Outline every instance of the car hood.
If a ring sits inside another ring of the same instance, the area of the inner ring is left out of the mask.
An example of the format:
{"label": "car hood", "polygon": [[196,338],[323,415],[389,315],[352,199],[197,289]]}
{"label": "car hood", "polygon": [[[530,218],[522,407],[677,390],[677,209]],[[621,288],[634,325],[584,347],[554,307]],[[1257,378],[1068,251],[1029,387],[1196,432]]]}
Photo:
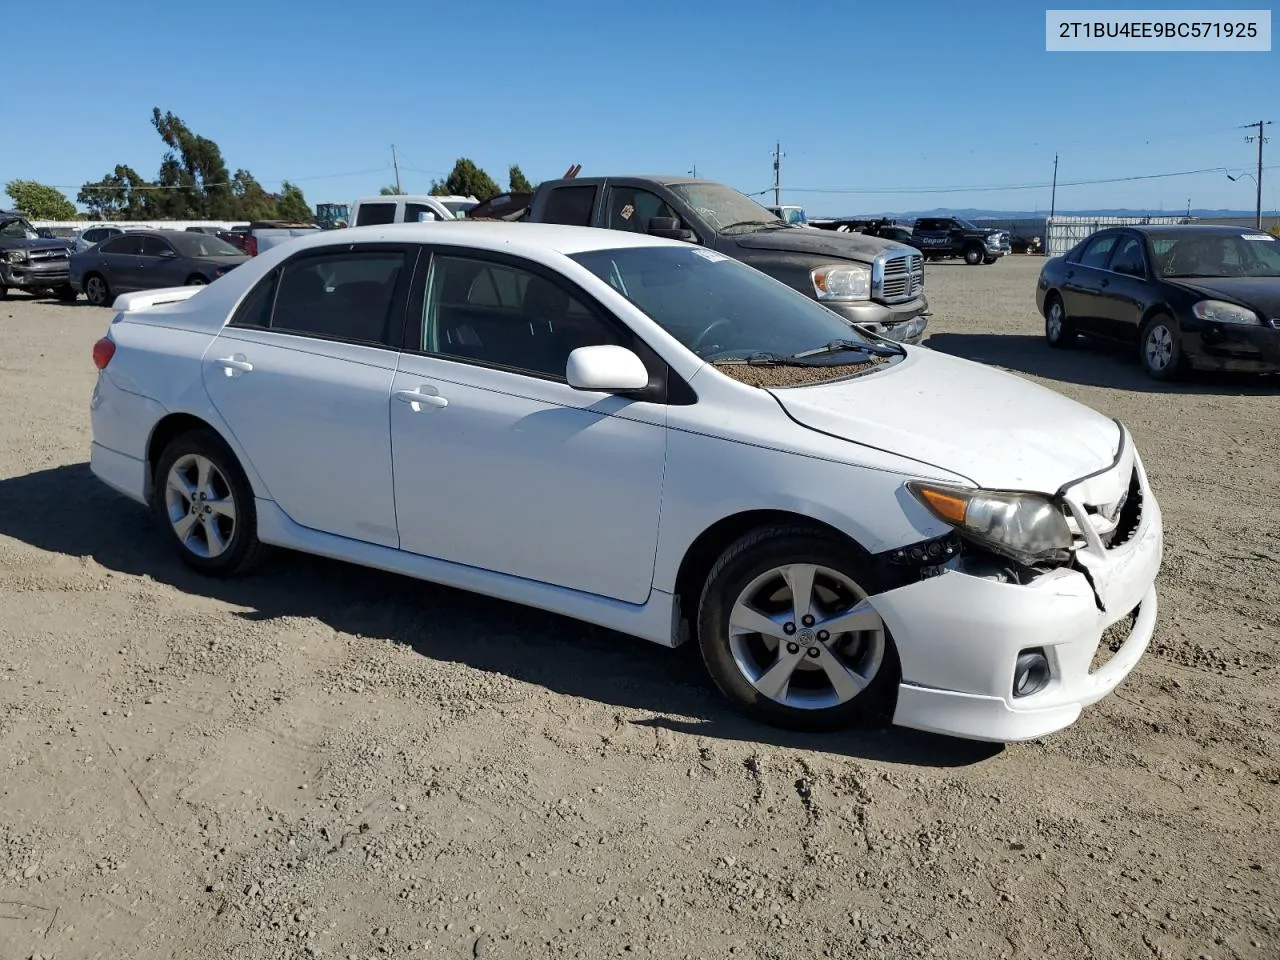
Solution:
{"label": "car hood", "polygon": [[1270,277],[1229,277],[1225,278],[1170,278],[1166,281],[1206,297],[1239,303],[1253,308],[1271,318],[1280,318],[1280,278]]}
{"label": "car hood", "polygon": [[1024,490],[1053,493],[1070,482],[1111,466],[1117,456],[1122,434],[1117,422],[1082,404],[1018,376],[926,348],[913,347],[905,359],[881,371],[841,382],[770,390],[789,416],[802,426],[939,467],[965,477],[984,488]]}
{"label": "car hood", "polygon": [[915,254],[915,249],[892,241],[863,234],[796,228],[776,228],[745,234],[732,234],[724,237],[747,249],[758,249],[797,253],[868,262],[888,249],[896,248]]}
{"label": "car hood", "polygon": [[64,249],[74,247],[74,240],[31,239],[6,237],[0,239],[0,249],[11,250],[19,249],[34,250],[39,250],[63,248]]}

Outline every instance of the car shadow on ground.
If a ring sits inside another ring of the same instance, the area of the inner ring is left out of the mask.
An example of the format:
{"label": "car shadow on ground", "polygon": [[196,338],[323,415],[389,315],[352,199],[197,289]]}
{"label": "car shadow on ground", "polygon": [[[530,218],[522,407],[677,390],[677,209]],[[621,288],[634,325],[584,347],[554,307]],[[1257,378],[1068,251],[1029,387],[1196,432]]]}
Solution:
{"label": "car shadow on ground", "polygon": [[795,734],[746,719],[727,705],[707,676],[694,642],[674,650],[546,612],[409,578],[288,551],[279,551],[267,565],[251,575],[226,581],[204,577],[185,567],[173,554],[162,529],[145,509],[108,489],[81,463],[0,480],[0,534],[49,552],[92,559],[111,571],[146,577],[188,593],[210,597],[247,610],[234,614],[254,621],[296,616],[315,618],[337,631],[407,644],[423,656],[499,673],[567,695],[652,713],[651,717],[632,722],[707,737],[777,745],[887,762],[953,767],[978,763],[1000,753],[1002,746],[920,733],[883,724],[832,734]]}
{"label": "car shadow on ground", "polygon": [[1169,383],[1156,382],[1144,373],[1136,356],[1136,347],[1099,340],[1080,339],[1071,349],[1052,349],[1042,336],[1023,334],[936,333],[925,338],[922,345],[941,352],[1018,372],[1067,383],[1140,392],[1228,395],[1274,395],[1280,380],[1273,375],[1244,374],[1191,371],[1181,380]]}

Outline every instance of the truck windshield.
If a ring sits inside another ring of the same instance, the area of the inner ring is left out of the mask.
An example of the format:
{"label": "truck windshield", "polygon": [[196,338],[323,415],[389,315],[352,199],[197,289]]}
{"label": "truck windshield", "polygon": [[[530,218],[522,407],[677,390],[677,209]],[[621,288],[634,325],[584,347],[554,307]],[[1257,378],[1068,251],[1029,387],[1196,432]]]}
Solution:
{"label": "truck windshield", "polygon": [[728,229],[734,232],[748,232],[763,225],[776,224],[782,222],[770,210],[743,194],[723,184],[711,183],[678,183],[667,186],[675,195],[695,210],[718,232]]}
{"label": "truck windshield", "polygon": [[30,240],[39,239],[38,233],[28,222],[21,218],[12,218],[0,221],[0,236],[11,238],[26,239]]}
{"label": "truck windshield", "polygon": [[742,360],[760,354],[785,357],[820,348],[836,340],[868,345],[872,343],[826,307],[741,262],[698,246],[646,246],[576,253],[571,258],[611,286],[693,352],[710,361]]}

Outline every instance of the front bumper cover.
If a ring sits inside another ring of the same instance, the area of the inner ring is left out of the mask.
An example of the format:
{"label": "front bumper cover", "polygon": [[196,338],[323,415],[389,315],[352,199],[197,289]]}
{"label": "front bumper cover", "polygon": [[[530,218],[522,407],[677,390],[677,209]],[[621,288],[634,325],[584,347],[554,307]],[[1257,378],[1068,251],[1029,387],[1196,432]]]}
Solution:
{"label": "front bumper cover", "polygon": [[[1119,685],[1139,661],[1154,634],[1157,612],[1155,581],[1163,556],[1162,514],[1126,430],[1121,458],[1110,470],[1070,485],[1065,494],[1069,501],[1093,504],[1118,502],[1136,470],[1142,494],[1142,515],[1131,537],[1111,549],[1091,535],[1077,554],[1078,569],[1056,569],[1022,586],[953,570],[869,598],[896,639],[903,674],[893,721],[902,726],[973,739],[1006,742],[1037,738],[1073,724],[1083,710]],[[1020,699],[1011,695],[1018,653],[1040,647],[1050,663],[1051,679],[1043,690]],[[1104,665],[1093,668],[1104,632],[1135,617],[1126,639]]]}

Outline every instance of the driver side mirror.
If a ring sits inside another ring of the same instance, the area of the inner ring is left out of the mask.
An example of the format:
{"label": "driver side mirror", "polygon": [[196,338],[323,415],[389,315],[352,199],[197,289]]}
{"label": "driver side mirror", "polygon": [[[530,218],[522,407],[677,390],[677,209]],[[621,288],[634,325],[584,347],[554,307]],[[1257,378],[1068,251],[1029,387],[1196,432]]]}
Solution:
{"label": "driver side mirror", "polygon": [[624,347],[613,345],[595,345],[576,348],[569,355],[566,368],[566,377],[570,386],[576,389],[606,392],[622,392],[642,389],[648,386],[649,374],[643,362],[637,354]]}
{"label": "driver side mirror", "polygon": [[683,227],[678,217],[653,217],[648,220],[647,229],[648,234],[663,238],[685,241],[691,241],[695,238],[693,231]]}
{"label": "driver side mirror", "polygon": [[169,248],[164,248],[159,252],[159,256],[163,258],[177,258],[178,254],[173,250]]}

